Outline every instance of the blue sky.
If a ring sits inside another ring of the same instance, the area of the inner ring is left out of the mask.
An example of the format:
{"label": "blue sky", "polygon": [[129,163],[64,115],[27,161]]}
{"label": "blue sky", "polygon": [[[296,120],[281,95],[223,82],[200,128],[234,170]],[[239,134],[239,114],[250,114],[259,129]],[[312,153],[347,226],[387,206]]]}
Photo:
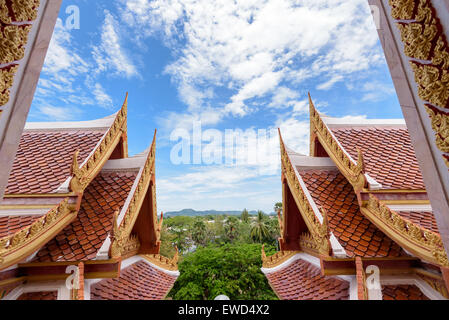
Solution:
{"label": "blue sky", "polygon": [[[101,118],[116,112],[123,102],[125,92],[129,92],[128,132],[130,154],[137,154],[146,149],[151,142],[154,129],[158,128],[157,153],[157,193],[159,210],[170,211],[186,208],[227,210],[258,209],[271,213],[274,203],[281,200],[278,136],[272,135],[262,144],[271,152],[259,163],[209,164],[174,164],[169,154],[178,141],[169,140],[173,130],[184,129],[191,134],[194,121],[201,121],[202,130],[214,129],[225,135],[225,130],[273,130],[280,127],[287,144],[298,152],[307,153],[309,137],[307,95],[309,90],[319,110],[335,117],[398,118],[402,116],[370,11],[366,0],[248,0],[244,1],[218,0],[76,0],[64,0],[29,117],[29,121],[74,121]],[[78,6],[80,15],[80,29],[68,29],[66,8],[72,5]],[[203,148],[209,144],[209,150],[226,149],[222,144],[203,141]],[[245,150],[245,145],[237,145],[235,158],[239,158]]]}

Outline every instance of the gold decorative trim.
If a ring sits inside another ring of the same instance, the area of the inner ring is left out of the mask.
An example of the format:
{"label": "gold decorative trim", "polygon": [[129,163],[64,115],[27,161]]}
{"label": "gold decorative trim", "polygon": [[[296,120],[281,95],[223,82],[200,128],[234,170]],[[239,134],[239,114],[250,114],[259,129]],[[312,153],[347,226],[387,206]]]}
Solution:
{"label": "gold decorative trim", "polygon": [[37,17],[37,11],[38,9],[40,4],[40,0],[12,0],[12,7],[16,21],[24,22],[25,21],[32,21],[36,19]]}
{"label": "gold decorative trim", "polygon": [[281,136],[280,138],[282,170],[286,178],[289,187],[297,205],[314,240],[317,244],[318,250],[322,255],[331,255],[331,247],[329,238],[330,238],[328,226],[327,215],[325,211],[321,210],[323,218],[323,223],[320,222],[313,209],[298,179],[294,169],[291,163]]}
{"label": "gold decorative trim", "polygon": [[[415,76],[415,81],[418,87],[418,95],[424,101],[428,102],[437,107],[445,108],[449,108],[449,49],[443,27],[438,18],[430,0],[390,0],[389,3],[392,9],[392,14],[393,19],[401,21],[396,24],[401,33],[401,39],[404,45],[404,52],[406,56],[410,58],[410,64]],[[440,126],[435,126],[436,114],[427,107],[427,111],[431,117],[436,139],[436,143],[439,149],[444,152],[448,152],[448,147],[445,135],[448,132],[442,132]],[[449,168],[449,162],[444,158],[445,163]]]}
{"label": "gold decorative trim", "polygon": [[319,245],[315,240],[312,235],[308,232],[301,234],[300,239],[300,241],[299,239],[301,249],[310,253],[313,253],[314,255],[318,255],[320,254],[319,249]]}
{"label": "gold decorative trim", "polygon": [[127,94],[121,110],[117,114],[113,123],[94,151],[84,163],[83,167],[79,167],[78,162],[78,158],[79,150],[75,151],[71,168],[71,172],[72,178],[70,182],[70,189],[77,193],[82,193],[85,189],[96,176],[110,156],[119,142],[123,132],[126,132],[127,108],[128,94]]}
{"label": "gold decorative trim", "polygon": [[441,238],[438,234],[428,230],[404,218],[381,202],[375,196],[371,195],[366,207],[361,209],[365,216],[388,236],[408,251],[429,262],[442,266],[449,266],[449,261],[445,252]]}
{"label": "gold decorative trim", "polygon": [[111,258],[116,258],[130,256],[137,253],[140,247],[140,243],[137,235],[129,235],[124,234],[124,230],[119,228],[117,224],[118,217],[119,215],[119,211],[116,211],[114,217],[113,229],[110,235],[111,243],[110,254]]}
{"label": "gold decorative trim", "polygon": [[[37,18],[37,11],[40,4],[40,0],[10,0],[8,3],[11,7],[9,8],[6,0],[0,0],[0,64],[9,64],[24,58],[26,45],[28,40],[28,36],[32,26],[28,24],[16,25],[11,22],[31,22]],[[12,88],[14,76],[17,71],[17,64],[0,70],[0,106],[5,105],[9,100],[9,89]]]}
{"label": "gold decorative trim", "polygon": [[397,26],[401,33],[402,42],[404,43],[404,53],[409,57],[422,60],[430,60],[435,39],[438,35],[438,28],[436,24],[436,20],[433,20],[431,24],[411,23],[398,23]]}
{"label": "gold decorative trim", "polygon": [[17,72],[18,68],[18,65],[14,65],[12,66],[0,69],[0,77],[3,81],[0,82],[0,106],[4,105],[9,101],[10,97],[10,88],[11,88],[13,84],[14,76]]}
{"label": "gold decorative trim", "polygon": [[415,76],[415,80],[418,85],[418,94],[422,100],[429,102],[437,106],[445,108],[448,106],[449,98],[449,72],[446,70],[442,70],[436,67],[415,62],[409,62],[414,72]]}
{"label": "gold decorative trim", "polygon": [[[156,180],[152,178],[151,184],[150,182],[152,200],[153,210],[153,225],[157,227],[155,231],[157,240],[156,241],[160,243],[160,239],[161,235],[163,220],[163,213],[161,213],[161,217],[159,222],[158,224],[157,209],[157,203],[156,186],[155,184]],[[154,164],[155,160],[153,160]]]}
{"label": "gold decorative trim", "polygon": [[445,113],[441,112],[435,108],[431,107],[430,105],[426,105],[426,110],[430,117],[433,130],[435,131],[436,143],[437,146],[442,152],[449,153],[449,115]]}
{"label": "gold decorative trim", "polygon": [[78,212],[76,210],[74,205],[68,203],[68,199],[65,199],[56,207],[51,210],[45,215],[38,219],[31,225],[19,231],[14,234],[0,239],[0,270],[4,269],[20,261],[39,248],[56,235],[68,224],[76,218]]}
{"label": "gold decorative trim", "polygon": [[[129,237],[140,210],[146,194],[150,186],[151,181],[154,174],[155,158],[155,151],[156,135],[155,135],[146,161],[141,173],[138,183],[133,195],[124,215],[124,217],[120,225],[115,227],[114,236],[112,237],[110,253],[112,257],[118,256],[123,252],[126,241]],[[157,211],[153,211],[154,227],[154,231],[156,235],[158,226],[157,221]]]}
{"label": "gold decorative trim", "polygon": [[11,17],[9,15],[9,11],[6,5],[6,0],[0,0],[0,22],[1,22],[5,24],[9,24],[13,21],[11,21]]}
{"label": "gold decorative trim", "polygon": [[392,8],[392,12],[391,13],[394,19],[401,20],[410,20],[414,17],[415,9],[415,0],[389,0],[389,3]]}
{"label": "gold decorative trim", "polygon": [[28,35],[31,30],[31,26],[27,25],[9,25],[0,30],[2,30],[0,40],[0,64],[4,64],[11,63],[15,61],[20,60],[24,57],[25,51],[25,47],[28,40]]}
{"label": "gold decorative trim", "polygon": [[340,171],[353,186],[356,192],[363,190],[367,185],[367,180],[365,176],[365,165],[362,151],[358,148],[358,161],[356,162],[349,156],[338,142],[322,119],[318,111],[317,111],[309,93],[310,120],[311,125],[314,129],[314,131],[323,147],[326,151],[331,159],[335,162]]}
{"label": "gold decorative trim", "polygon": [[171,259],[165,257],[159,254],[143,255],[144,258],[155,265],[163,269],[170,271],[178,271],[178,266],[179,252],[177,247],[176,246],[176,251],[174,257]]}
{"label": "gold decorative trim", "polygon": [[265,247],[263,244],[262,249],[262,264],[263,268],[268,268],[266,269],[274,268],[280,265],[291,258],[296,254],[299,252],[293,251],[280,251],[269,257],[267,257],[264,248]]}

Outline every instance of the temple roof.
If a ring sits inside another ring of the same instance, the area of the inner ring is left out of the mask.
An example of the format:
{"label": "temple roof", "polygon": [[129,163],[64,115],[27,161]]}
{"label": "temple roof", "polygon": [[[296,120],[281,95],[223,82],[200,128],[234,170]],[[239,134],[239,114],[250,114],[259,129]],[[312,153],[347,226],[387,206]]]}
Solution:
{"label": "temple roof", "polygon": [[382,288],[382,299],[385,300],[431,300],[415,285],[383,285]]}
{"label": "temple roof", "polygon": [[35,301],[42,300],[57,300],[58,292],[56,291],[42,291],[40,292],[30,292],[24,293],[19,296],[17,300],[37,300]]}
{"label": "temple roof", "polygon": [[381,189],[424,190],[425,186],[408,130],[403,120],[387,119],[383,119],[363,120],[363,122],[346,121],[345,119],[340,119],[325,117],[321,117],[344,150],[355,160],[358,156],[358,148],[362,151],[364,158],[366,172],[381,185]]}
{"label": "temple roof", "polygon": [[40,215],[24,215],[20,216],[0,216],[0,238],[2,238],[11,235],[24,228],[30,225],[42,216]]}
{"label": "temple roof", "polygon": [[164,272],[144,259],[140,260],[121,270],[119,278],[105,279],[91,285],[91,300],[157,300],[164,299],[172,287],[177,278],[177,274]]}
{"label": "temple roof", "polygon": [[82,163],[93,151],[97,145],[114,122],[114,115],[107,118],[89,121],[76,122],[38,123],[27,123],[21,138],[19,146],[11,172],[6,191],[6,194],[40,194],[55,193],[70,176],[70,168],[73,161],[73,155],[76,150],[79,150],[78,160]]}
{"label": "temple roof", "polygon": [[361,214],[356,194],[351,185],[341,173],[336,168],[332,169],[303,169],[299,166],[298,171],[313,199],[318,206],[326,210],[329,224],[330,231],[334,234],[349,257],[359,256],[366,257],[396,257],[406,255],[404,251],[365,217]]}
{"label": "temple roof", "polygon": [[293,259],[284,268],[267,273],[266,276],[271,286],[280,299],[285,300],[348,300],[350,295],[349,290],[349,282],[336,277],[322,276],[320,268],[302,259]]}
{"label": "temple roof", "polygon": [[425,229],[436,233],[439,234],[439,231],[437,223],[433,212],[431,211],[396,211],[397,213],[405,219],[409,220],[420,226]]}
{"label": "temple roof", "polygon": [[85,191],[81,205],[77,218],[56,236],[45,245],[37,254],[35,260],[40,262],[55,261],[77,261],[94,259],[112,229],[113,225],[114,214],[118,209],[122,208],[128,196],[138,172],[129,171],[131,172],[102,172],[95,178]]}

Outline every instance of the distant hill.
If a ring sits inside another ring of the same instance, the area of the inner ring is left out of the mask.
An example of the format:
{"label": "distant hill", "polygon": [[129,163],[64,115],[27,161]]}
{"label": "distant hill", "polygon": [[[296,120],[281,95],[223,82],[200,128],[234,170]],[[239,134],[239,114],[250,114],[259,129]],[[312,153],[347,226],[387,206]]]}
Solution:
{"label": "distant hill", "polygon": [[[168,212],[164,212],[164,216],[166,217],[173,216],[197,216],[216,215],[241,215],[242,211],[221,211],[213,210],[197,211],[193,209],[182,209],[184,210]],[[248,211],[250,215],[257,215],[257,210]]]}

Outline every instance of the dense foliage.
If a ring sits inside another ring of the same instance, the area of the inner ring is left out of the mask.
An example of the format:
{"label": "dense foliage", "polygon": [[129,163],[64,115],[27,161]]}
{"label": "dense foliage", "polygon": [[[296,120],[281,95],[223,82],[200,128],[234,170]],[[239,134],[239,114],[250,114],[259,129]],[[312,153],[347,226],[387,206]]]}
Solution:
{"label": "dense foliage", "polygon": [[[187,255],[179,267],[181,274],[169,295],[174,299],[179,300],[212,300],[219,295],[223,294],[228,296],[233,300],[239,300],[243,299],[252,300],[267,300],[276,299],[276,296],[270,287],[266,278],[260,270],[261,266],[261,244],[226,244],[222,246],[212,245],[205,248],[199,248],[195,253]],[[268,247],[267,252],[272,254],[275,251],[273,247]]]}
{"label": "dense foliage", "polygon": [[180,216],[171,217],[164,220],[164,226],[161,238],[161,254],[168,257],[174,256],[175,251],[174,247],[177,246],[180,252],[179,270],[181,274],[169,295],[172,299],[213,299],[217,296],[223,294],[227,295],[232,299],[276,299],[276,296],[270,287],[265,277],[260,270],[262,265],[261,256],[261,245],[266,243],[266,252],[269,256],[276,251],[279,234],[278,220],[276,216],[269,216],[260,211],[254,216],[250,215],[245,208],[240,216],[223,215],[194,217]]}

